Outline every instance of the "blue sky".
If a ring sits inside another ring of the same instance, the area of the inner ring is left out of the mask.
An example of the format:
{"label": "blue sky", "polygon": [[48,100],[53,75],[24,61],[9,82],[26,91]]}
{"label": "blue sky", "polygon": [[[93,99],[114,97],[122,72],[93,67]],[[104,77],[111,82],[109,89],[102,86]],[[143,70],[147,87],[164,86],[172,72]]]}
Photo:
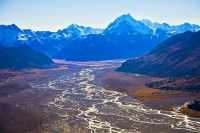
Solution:
{"label": "blue sky", "polygon": [[118,17],[124,14],[130,13],[136,20],[140,20],[144,18],[152,21],[161,23],[165,22],[174,25],[182,24],[185,22],[187,22],[200,25],[200,0],[0,0],[0,24],[8,25],[14,23],[22,29],[45,30],[56,31],[65,28],[71,24],[74,23],[85,26],[89,26],[97,28],[106,28],[109,23],[113,21]]}

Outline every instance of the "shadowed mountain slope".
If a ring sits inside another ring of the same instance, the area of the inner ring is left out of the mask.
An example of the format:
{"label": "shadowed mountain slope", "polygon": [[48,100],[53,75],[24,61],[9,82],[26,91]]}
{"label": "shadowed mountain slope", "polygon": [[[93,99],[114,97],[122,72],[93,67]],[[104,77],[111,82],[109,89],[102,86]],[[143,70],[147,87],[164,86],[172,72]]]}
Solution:
{"label": "shadowed mountain slope", "polygon": [[0,68],[20,69],[27,68],[39,68],[45,65],[49,65],[53,64],[53,61],[48,57],[42,53],[41,52],[37,52],[32,49],[28,46],[22,46],[18,47],[13,47],[1,48],[0,51]]}
{"label": "shadowed mountain slope", "polygon": [[177,77],[189,75],[187,76],[200,76],[200,31],[199,31],[195,33],[191,32],[187,32],[173,36],[162,43],[160,44],[155,48],[147,55],[137,59],[132,59],[128,60],[122,64],[123,65],[116,70],[118,71],[134,73],[144,74],[152,76],[167,77]]}

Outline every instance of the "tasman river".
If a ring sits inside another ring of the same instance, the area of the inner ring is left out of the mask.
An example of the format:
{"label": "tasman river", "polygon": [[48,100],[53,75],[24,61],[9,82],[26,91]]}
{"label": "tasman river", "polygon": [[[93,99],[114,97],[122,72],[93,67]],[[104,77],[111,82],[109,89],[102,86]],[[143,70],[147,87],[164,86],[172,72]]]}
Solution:
{"label": "tasman river", "polygon": [[115,63],[106,63],[106,65],[90,65],[83,67],[79,67],[67,70],[62,75],[53,77],[47,80],[43,80],[32,82],[30,83],[32,87],[42,89],[51,90],[55,92],[54,100],[43,103],[50,108],[45,108],[45,112],[52,112],[59,116],[60,120],[56,122],[50,126],[46,130],[52,132],[56,130],[56,128],[53,129],[51,128],[59,123],[61,127],[67,129],[62,132],[82,132],[89,133],[87,132],[96,133],[141,133],[179,133],[200,132],[200,119],[195,118],[191,118],[183,114],[172,111],[171,112],[167,111],[158,110],[147,107],[141,102],[137,100],[130,97],[123,93],[112,91],[107,90],[100,86],[100,82],[97,76],[103,72],[116,68]]}

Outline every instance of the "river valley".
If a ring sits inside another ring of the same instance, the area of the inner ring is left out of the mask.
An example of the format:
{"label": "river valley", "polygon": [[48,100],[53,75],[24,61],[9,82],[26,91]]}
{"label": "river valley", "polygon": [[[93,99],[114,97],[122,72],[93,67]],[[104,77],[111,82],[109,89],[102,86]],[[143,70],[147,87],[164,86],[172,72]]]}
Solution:
{"label": "river valley", "polygon": [[66,70],[58,71],[43,72],[38,76],[34,76],[28,75],[19,80],[14,78],[9,79],[1,83],[2,85],[10,82],[18,84],[24,84],[25,81],[30,87],[22,91],[6,96],[0,97],[1,101],[23,109],[35,110],[44,113],[52,118],[49,120],[43,121],[43,124],[36,129],[30,132],[68,132],[72,133],[76,132],[85,133],[91,132],[92,133],[129,133],[153,133],[157,132],[161,133],[181,133],[200,132],[200,118],[191,118],[175,111],[168,111],[158,110],[147,107],[141,102],[122,93],[114,91],[107,90],[101,86],[101,81],[96,77],[104,72],[112,70],[119,66],[120,62],[102,62],[98,64],[85,63],[87,65],[77,65],[77,67],[70,68]]}

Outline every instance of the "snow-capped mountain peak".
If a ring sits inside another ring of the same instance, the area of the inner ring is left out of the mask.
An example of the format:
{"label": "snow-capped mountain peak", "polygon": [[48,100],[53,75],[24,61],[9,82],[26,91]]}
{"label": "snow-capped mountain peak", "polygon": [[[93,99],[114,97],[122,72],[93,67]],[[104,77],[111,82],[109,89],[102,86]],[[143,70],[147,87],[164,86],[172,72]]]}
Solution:
{"label": "snow-capped mountain peak", "polygon": [[133,25],[138,22],[129,14],[125,14],[127,15],[123,15],[115,20],[115,23],[117,27],[121,22],[125,21],[129,23],[131,25]]}
{"label": "snow-capped mountain peak", "polygon": [[[130,28],[132,29],[131,31],[129,30],[129,32],[132,32],[128,34],[132,34],[136,32],[139,33],[144,34],[148,34],[152,33],[152,30],[148,27],[147,27],[141,22],[134,19],[130,14],[125,14],[127,15],[123,15],[117,18],[114,22],[110,23],[106,29],[105,28],[104,34],[108,34],[112,33],[117,34],[121,34],[123,31],[123,29],[130,29]],[[124,28],[120,30],[119,30],[121,26],[121,28]],[[126,27],[128,28],[125,28]]]}
{"label": "snow-capped mountain peak", "polygon": [[163,23],[161,24],[157,22],[152,23],[151,21],[144,19],[140,21],[144,24],[144,25],[149,27],[153,29],[161,29],[165,31],[167,32],[165,33],[170,33],[176,35],[174,34],[182,33],[187,31],[198,32],[196,31],[200,30],[200,26],[193,24],[186,23],[179,25],[170,25],[166,23]]}
{"label": "snow-capped mountain peak", "polygon": [[76,24],[72,24],[68,26],[67,29],[73,29],[81,27],[80,26]]}
{"label": "snow-capped mountain peak", "polygon": [[10,24],[12,25],[8,25],[8,27],[10,30],[14,30],[20,32],[21,32],[23,31],[14,24]]}
{"label": "snow-capped mountain peak", "polygon": [[23,34],[25,33],[14,24],[11,25],[0,25],[0,41],[2,44],[0,45],[9,46],[13,46],[15,41],[18,40],[23,40],[21,41],[27,40],[24,36]]}
{"label": "snow-capped mountain peak", "polygon": [[119,26],[119,24],[123,22],[124,21],[125,21],[130,25],[132,26],[136,24],[138,22],[129,14],[125,14],[127,15],[123,15],[119,17],[113,22],[108,25],[108,27],[112,27],[113,28]]}
{"label": "snow-capped mountain peak", "polygon": [[81,25],[82,26],[80,26],[76,24],[71,24],[71,25],[67,27],[68,28],[62,30],[62,32],[66,34],[66,35],[70,35],[73,36],[73,35],[77,37],[80,37],[84,35],[95,34],[99,34],[103,32],[103,30],[101,29],[97,29],[89,27],[85,27]]}

